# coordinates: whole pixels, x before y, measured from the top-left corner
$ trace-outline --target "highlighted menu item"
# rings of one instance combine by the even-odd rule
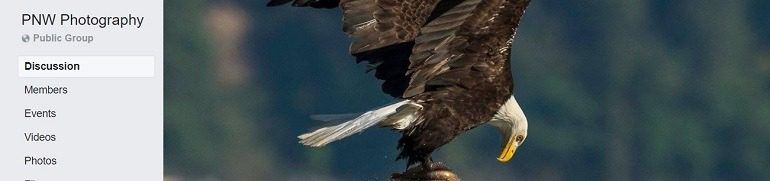
[[[22,77],[154,77],[154,57],[150,56],[20,56],[18,60],[19,66],[19,76]]]

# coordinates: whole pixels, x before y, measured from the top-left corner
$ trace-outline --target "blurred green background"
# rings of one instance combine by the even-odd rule
[[[530,121],[529,138],[509,164],[500,164],[495,160],[501,141],[493,127],[480,127],[461,136],[435,153],[436,160],[443,160],[466,180],[661,180],[770,180],[770,10],[770,0],[700,0],[696,1],[642,0],[617,1],[613,0],[570,1],[534,0],[525,15],[513,46],[512,60],[517,97]],[[340,11],[288,7],[266,8],[264,0],[165,0],[165,180],[386,180],[391,173],[403,171],[405,162],[395,162],[397,135],[386,129],[374,129],[319,149],[304,147],[297,143],[296,135],[323,124],[308,118],[310,114],[360,112],[395,100],[380,92],[380,83],[347,53],[349,39],[341,30]]]

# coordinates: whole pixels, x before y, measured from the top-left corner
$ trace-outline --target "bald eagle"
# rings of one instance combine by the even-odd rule
[[[520,20],[530,0],[271,0],[267,6],[275,6],[290,3],[299,7],[330,8],[340,7],[343,13],[343,29],[351,38],[350,52],[358,61],[372,65],[376,78],[383,80],[382,91],[397,98],[398,102],[355,115],[319,115],[317,119],[346,121],[340,124],[321,128],[298,136],[301,144],[313,147],[320,147],[362,131],[375,125],[396,130],[403,135],[398,142],[400,153],[397,159],[407,159],[407,168],[421,166],[428,170],[437,168],[430,156],[436,149],[448,143],[460,134],[485,123],[495,127],[503,134],[502,150],[497,159],[501,162],[508,162],[527,137],[528,122],[512,93],[513,86],[510,63],[510,48]]]

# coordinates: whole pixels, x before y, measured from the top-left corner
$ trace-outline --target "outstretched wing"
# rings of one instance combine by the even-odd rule
[[[411,97],[440,87],[453,86],[467,89],[486,79],[490,80],[504,72],[500,69],[508,66],[508,49],[511,37],[515,32],[520,18],[529,1],[525,0],[513,2],[506,0],[465,0],[443,13],[422,27],[413,47],[407,74],[410,80],[402,97]]]
[[[482,53],[495,53],[477,44],[484,42],[478,38],[478,34],[497,34],[500,29],[492,29],[489,23],[503,13],[518,13],[514,16],[522,16],[518,12],[500,12],[502,6],[511,2],[504,0],[271,0],[267,5],[274,6],[291,2],[295,6],[306,6],[318,8],[329,8],[340,7],[343,11],[343,30],[351,36],[350,53],[357,57],[357,62],[366,61],[371,64],[377,78],[385,81],[382,86],[383,91],[395,97],[407,98],[443,86],[471,87],[475,81],[463,81],[489,76],[475,73],[474,70],[487,69],[495,62],[486,62],[480,59],[489,56]],[[522,0],[513,4],[515,10],[522,10],[526,5],[521,6],[519,2],[529,2]],[[518,23],[517,19],[512,25],[504,25],[499,27],[515,28]],[[472,42],[468,37],[475,37]]]
[[[439,4],[440,0],[271,0],[267,6],[276,6],[292,2],[292,6],[323,8],[341,7],[343,14],[343,29],[351,38],[350,53],[356,57],[358,62],[366,61],[372,66],[371,70],[375,70],[375,77],[384,81],[382,88],[384,92],[395,97],[401,97],[410,79],[406,75],[406,71],[409,65],[409,57],[414,44],[414,39],[419,33],[424,24],[430,19],[435,18],[436,12],[443,12],[461,0],[445,0]]]

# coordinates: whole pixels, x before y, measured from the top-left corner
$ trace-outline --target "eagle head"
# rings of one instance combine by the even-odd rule
[[[519,146],[521,146],[527,137],[528,124],[525,116],[521,108],[513,95],[501,106],[501,107],[488,123],[497,128],[501,132],[503,140],[502,149],[501,153],[497,159],[501,162],[508,162],[513,156]]]

